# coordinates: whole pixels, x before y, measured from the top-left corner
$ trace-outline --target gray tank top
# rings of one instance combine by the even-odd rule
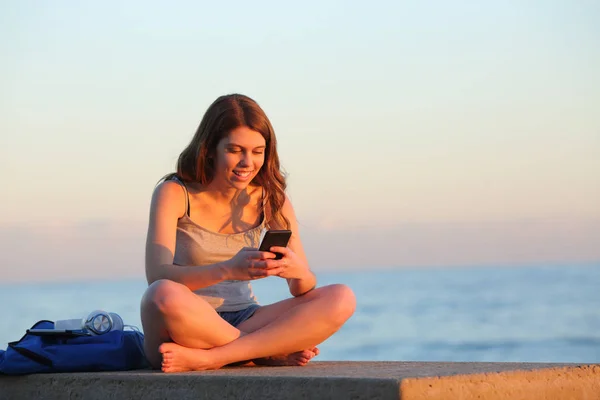
[[[204,266],[225,261],[233,257],[242,247],[258,247],[260,243],[260,238],[265,226],[264,216],[260,225],[247,231],[231,234],[223,234],[210,231],[192,221],[189,215],[189,200],[186,185],[179,179],[175,177],[171,179],[183,186],[186,197],[186,214],[178,220],[177,226],[174,264],[184,266]],[[208,302],[216,311],[223,312],[243,310],[253,304],[258,304],[249,281],[225,280],[214,285],[193,291]]]

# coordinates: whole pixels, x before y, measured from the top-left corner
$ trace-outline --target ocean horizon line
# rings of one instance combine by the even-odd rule
[[[471,264],[421,265],[412,266],[408,265],[360,267],[354,266],[334,268],[312,268],[317,276],[322,275],[329,276],[343,274],[380,273],[405,271],[448,270],[464,270],[533,269],[582,268],[600,268],[600,260],[593,260],[588,262],[572,262],[566,261],[562,262],[500,263]],[[77,277],[69,278],[61,277],[56,279],[50,276],[35,280],[22,279],[10,280],[10,279],[0,282],[0,288],[7,287],[39,285],[41,286],[62,284],[69,285],[96,283],[130,283],[147,280],[142,272],[141,274],[137,275],[128,274],[122,277],[98,276],[91,275],[88,277]]]

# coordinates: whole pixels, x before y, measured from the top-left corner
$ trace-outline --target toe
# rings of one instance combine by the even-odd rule
[[[166,343],[162,343],[159,347],[159,352],[164,355],[164,353],[168,352],[169,348],[168,344]]]
[[[303,352],[302,350],[301,356],[305,358],[310,358],[315,354],[312,351],[308,350],[304,350]]]
[[[164,367],[163,368],[163,372],[168,373],[177,372],[175,367],[173,365],[169,365]]]

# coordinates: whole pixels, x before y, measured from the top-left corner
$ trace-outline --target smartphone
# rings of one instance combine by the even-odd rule
[[[72,337],[87,336],[91,336],[91,334],[84,330],[74,330],[52,329],[45,329],[37,328],[39,329],[33,328],[35,329],[27,329],[27,333],[38,336],[49,336]]]
[[[258,250],[270,252],[270,248],[274,246],[285,247],[286,248],[292,233],[291,230],[267,230],[262,240]],[[276,255],[275,259],[278,260],[284,256],[280,253],[274,253]]]

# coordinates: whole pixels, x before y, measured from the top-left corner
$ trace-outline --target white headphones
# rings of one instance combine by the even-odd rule
[[[122,319],[118,314],[106,312],[102,310],[94,310],[82,321],[82,328],[85,328],[93,334],[99,335],[107,333],[114,330],[124,330],[124,323]]]
[[[57,320],[55,323],[55,329],[78,330],[83,330],[87,331],[93,335],[101,335],[111,331],[124,330],[125,325],[122,318],[118,314],[101,310],[94,310],[87,317],[80,319]]]

